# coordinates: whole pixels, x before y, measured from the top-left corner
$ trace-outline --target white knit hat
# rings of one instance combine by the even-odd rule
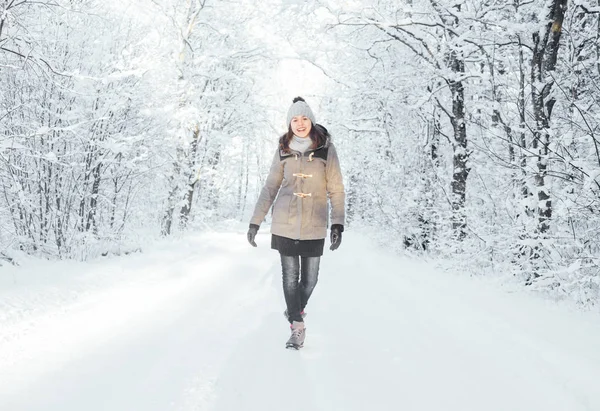
[[[293,103],[289,109],[287,115],[287,121],[288,127],[291,122],[293,117],[298,116],[304,116],[310,119],[313,125],[317,124],[316,123],[316,119],[309,105],[305,101],[302,97],[297,97],[293,99]]]

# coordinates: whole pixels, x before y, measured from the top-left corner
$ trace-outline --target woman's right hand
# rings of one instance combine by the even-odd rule
[[[254,247],[258,247],[255,241],[255,238],[259,229],[259,226],[254,224],[250,224],[250,226],[247,235],[248,242]]]

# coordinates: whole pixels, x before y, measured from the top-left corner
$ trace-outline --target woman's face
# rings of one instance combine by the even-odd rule
[[[291,127],[294,134],[299,137],[303,137],[303,138],[308,136],[312,128],[312,124],[309,118],[302,116],[294,116],[291,121]]]

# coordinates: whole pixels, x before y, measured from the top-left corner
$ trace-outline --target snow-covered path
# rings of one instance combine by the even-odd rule
[[[23,273],[21,269],[0,269],[0,389],[0,410],[20,411],[167,410],[261,411],[278,410],[499,410],[600,410],[600,322],[596,315],[577,312],[519,293],[507,293],[481,280],[440,273],[429,266],[387,254],[350,231],[338,252],[327,252],[322,261],[319,284],[308,307],[306,347],[298,352],[283,349],[289,331],[282,314],[283,307],[278,256],[268,248],[268,234],[259,235],[259,249],[248,247],[243,233],[205,233],[141,254],[87,264],[49,264],[42,273]]]

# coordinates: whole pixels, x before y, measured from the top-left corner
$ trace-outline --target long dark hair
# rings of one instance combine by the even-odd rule
[[[323,126],[319,124],[312,124],[311,130],[309,136],[312,141],[311,149],[315,149],[325,144],[330,137],[327,129]],[[294,135],[290,124],[288,127],[288,131],[280,137],[279,142],[279,146],[282,151],[286,153],[290,152],[289,145]]]

